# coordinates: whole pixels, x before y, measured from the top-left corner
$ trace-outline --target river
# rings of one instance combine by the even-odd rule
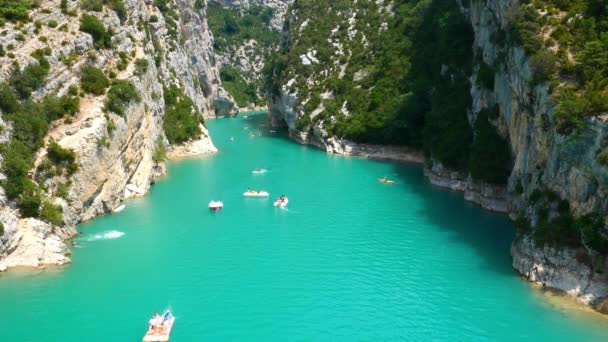
[[[608,339],[608,320],[580,309],[568,309],[551,301],[519,277],[510,266],[509,246],[515,234],[511,222],[504,216],[492,214],[464,201],[461,194],[431,187],[425,180],[419,166],[335,156],[289,141],[283,133],[270,134],[263,114],[244,118],[209,120],[207,124],[220,153],[212,156],[169,163],[168,176],[156,183],[147,197],[128,201],[125,211],[81,224],[71,265],[40,270],[16,270],[0,275],[0,335],[6,341],[141,341],[151,314],[169,307],[177,317],[171,341],[317,341],[321,340],[504,341],[524,340],[579,341],[600,341]],[[242,194],[247,188],[269,190],[270,199],[243,198]],[[211,199],[223,200],[225,207],[221,212],[208,212],[207,205]],[[273,200],[284,193],[289,199],[289,205],[283,209],[272,206]],[[381,184],[375,179],[386,176],[396,180],[396,184]],[[269,171],[257,176],[250,172],[260,166]]]

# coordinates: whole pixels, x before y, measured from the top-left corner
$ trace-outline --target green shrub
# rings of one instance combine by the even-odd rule
[[[128,15],[126,7],[123,0],[108,0],[108,4],[111,9],[116,13],[122,23],[123,23],[128,19]]]
[[[26,185],[24,190],[19,199],[19,205],[20,213],[25,217],[39,217],[40,213],[40,207],[42,203],[42,199],[38,187],[34,183],[29,180],[26,180]]]
[[[69,196],[69,188],[71,185],[71,181],[67,181],[67,182],[57,184],[56,192],[56,196],[60,197],[67,200]]]
[[[95,67],[91,66],[86,66],[81,69],[81,88],[84,92],[96,95],[103,95],[110,84],[109,80],[101,70]]]
[[[59,144],[54,141],[51,141],[47,149],[47,155],[50,160],[56,164],[61,164],[68,165],[75,162],[76,158],[76,155],[74,151],[70,149],[66,149],[62,148]]]
[[[16,112],[20,108],[20,104],[15,95],[8,85],[7,83],[0,83],[0,108],[4,113],[11,114]]]
[[[54,28],[58,26],[58,22],[56,20],[52,19],[48,21],[48,26],[52,28]]]
[[[63,117],[67,114],[72,115],[76,114],[79,109],[79,105],[80,101],[78,97],[74,97],[66,96],[59,97],[48,95],[40,102],[46,115],[46,119],[50,122]]]
[[[40,58],[38,64],[33,63],[28,65],[22,71],[16,66],[9,79],[10,84],[14,87],[17,93],[22,99],[26,99],[30,97],[32,92],[42,86],[48,74],[50,66],[44,58]]]
[[[157,163],[167,160],[166,147],[161,137],[158,137],[156,141],[155,149],[153,155],[153,161]]]
[[[90,15],[82,15],[81,20],[80,31],[88,33],[92,35],[94,42],[95,46],[99,48],[107,47],[105,48],[111,47],[111,35],[105,28],[102,22],[98,20],[96,16]]]
[[[0,224],[0,235],[1,237],[4,233],[5,232],[4,225],[1,221]]]
[[[596,159],[601,165],[608,166],[608,150],[604,150],[597,155]]]
[[[114,80],[107,95],[105,106],[106,110],[113,112],[119,115],[124,115],[125,110],[128,105],[132,102],[139,102],[141,99],[134,85],[130,81],[122,80]]]
[[[56,205],[48,201],[43,201],[40,213],[40,217],[45,221],[54,225],[61,225],[64,223],[63,218],[63,209],[60,205]]]
[[[82,0],[81,2],[81,6],[83,10],[100,12],[103,10],[103,6],[104,2],[103,0]]]
[[[11,21],[15,21],[26,20],[28,17],[28,12],[32,7],[32,2],[28,0],[0,0],[0,19]]]
[[[202,117],[194,105],[193,101],[174,85],[169,88],[164,88],[165,112],[163,126],[164,131],[170,143],[175,144],[179,144],[200,136],[201,132],[199,125],[202,123]]]
[[[530,65],[532,70],[533,78],[533,83],[538,84],[544,82],[549,81],[556,72],[558,59],[555,55],[550,52],[545,50],[541,50],[534,54],[530,59]]]
[[[259,104],[262,102],[257,95],[255,85],[246,81],[242,76],[239,69],[229,66],[223,66],[220,72],[220,76],[223,86],[234,99],[239,107],[247,107],[250,103]]]
[[[137,75],[141,75],[147,72],[149,65],[148,60],[146,59],[136,59],[135,62],[135,67],[134,74]]]
[[[474,128],[474,139],[471,148],[469,163],[469,169],[473,178],[496,184],[506,184],[511,170],[511,156],[509,144],[506,140],[499,135],[495,127],[490,124],[486,115],[478,115]]]

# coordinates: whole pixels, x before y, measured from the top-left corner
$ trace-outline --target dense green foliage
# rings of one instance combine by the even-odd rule
[[[48,201],[43,201],[42,206],[40,212],[40,216],[43,220],[48,222],[54,225],[61,225],[64,223],[62,214],[64,209],[59,205],[54,204]]]
[[[199,112],[191,99],[187,96],[177,87],[173,86],[164,89],[164,98],[166,111],[164,117],[163,128],[166,136],[170,143],[177,144],[185,142],[200,136],[201,132],[199,125],[203,122],[202,116]]]
[[[102,12],[104,4],[110,7],[114,11],[115,11],[122,23],[127,19],[128,15],[125,4],[123,0],[82,0],[81,5],[82,9],[90,11]]]
[[[239,107],[245,107],[252,103],[257,105],[262,104],[262,100],[257,95],[256,90],[256,86],[252,83],[247,82],[240,73],[239,69],[229,66],[224,66],[220,72],[223,87],[234,99]]]
[[[280,33],[270,29],[269,24],[273,14],[272,9],[253,6],[241,11],[233,9],[227,9],[215,4],[208,4],[207,13],[209,27],[214,36],[214,46],[216,50],[223,51],[231,47],[238,47],[244,42],[251,39],[256,40],[258,44],[264,47],[272,46],[280,40]]]
[[[165,161],[167,158],[167,154],[166,147],[161,137],[157,137],[159,138],[156,140],[154,152],[152,157],[154,162],[158,163],[161,162]]]
[[[268,8],[253,6],[246,9],[228,9],[215,4],[209,4],[207,12],[209,27],[214,36],[214,48],[218,53],[226,55],[234,54],[237,49],[250,40],[255,40],[256,43],[245,49],[257,56],[269,58],[273,51],[280,41],[281,34],[270,28],[269,24],[273,14],[272,9]],[[242,74],[240,70],[230,66],[224,66],[221,71],[221,78],[224,87],[235,100],[239,107],[245,107],[252,103],[259,105],[263,103],[258,95],[259,84],[255,80],[256,75]]]
[[[125,80],[114,80],[107,94],[105,105],[105,109],[120,115],[124,115],[126,108],[130,103],[135,102],[139,102],[141,99],[139,94],[132,82]]]
[[[24,20],[28,18],[28,11],[34,6],[35,2],[31,0],[0,0],[0,21],[4,20],[13,21]]]
[[[78,166],[76,163],[76,155],[74,151],[69,149],[65,149],[61,147],[57,142],[51,141],[47,149],[47,155],[50,161],[51,161],[56,165],[61,166],[67,168],[68,172],[71,173],[75,172],[78,168]]]
[[[13,86],[17,93],[22,99],[26,99],[30,97],[32,92],[40,87],[44,82],[49,71],[50,65],[43,57],[38,59],[38,63],[34,63],[27,65],[22,71],[17,65],[14,70],[9,80],[10,84]]]
[[[96,95],[103,95],[105,92],[107,87],[111,84],[101,69],[91,66],[86,66],[81,69],[81,87],[84,92],[89,93]]]
[[[494,126],[492,126],[488,120],[488,115],[486,110],[479,113],[474,126],[474,140],[470,151],[469,169],[473,178],[496,184],[506,184],[511,170],[511,163],[509,143],[502,137],[497,132]]]
[[[101,21],[96,17],[92,15],[83,15],[81,18],[80,30],[87,33],[91,34],[93,38],[94,43],[97,48],[111,47],[111,33],[105,29],[105,27]]]
[[[555,114],[560,132],[567,134],[583,126],[582,118],[608,112],[608,4],[603,0],[536,0],[521,5],[518,18],[514,22],[511,34],[514,41],[522,45],[531,56],[531,62],[535,82],[551,81],[555,92],[556,106]],[[550,35],[542,35],[547,31]]]

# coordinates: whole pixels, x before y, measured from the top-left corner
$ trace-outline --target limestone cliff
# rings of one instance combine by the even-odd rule
[[[535,82],[529,57],[523,48],[505,39],[516,20],[521,4],[519,0],[474,0],[469,3],[455,1],[471,25],[474,38],[468,62],[472,66],[469,74],[470,104],[467,111],[468,124],[473,127],[481,112],[491,109],[496,114],[489,121],[499,135],[506,139],[511,149],[511,172],[505,185],[497,185],[475,179],[467,171],[451,169],[432,157],[426,162],[425,173],[432,184],[464,192],[466,198],[490,210],[507,213],[519,222],[528,221],[527,229],[518,229],[518,238],[512,243],[513,268],[530,281],[565,292],[585,303],[600,309],[608,295],[607,268],[604,255],[588,245],[584,233],[572,233],[576,241],[555,245],[540,234],[541,230],[552,236],[567,235],[566,231],[578,231],[576,218],[591,213],[601,213],[604,217],[608,210],[608,169],[597,161],[597,153],[606,147],[608,127],[604,117],[589,118],[576,136],[560,133],[554,116],[555,104],[548,82]],[[371,70],[360,65],[348,75],[354,48],[371,40],[361,33],[366,19],[352,7],[338,10],[333,14],[337,21],[328,38],[333,50],[323,58],[317,46],[302,46],[299,40],[310,39],[307,32],[308,18],[302,16],[303,10],[295,10],[290,17],[290,37],[286,40],[287,66],[279,63],[274,73],[282,72],[269,89],[270,120],[273,125],[287,128],[292,138],[301,143],[311,144],[333,153],[344,153],[337,145],[359,145],[332,133],[332,125],[344,118],[348,120],[351,115],[349,102],[341,102],[328,111],[327,102],[335,97],[337,87],[331,84],[343,79],[362,88]],[[379,32],[392,25],[390,19],[393,2],[376,2],[379,14],[388,24],[373,27]],[[434,66],[443,75],[457,75],[458,71],[447,63]],[[479,79],[483,67],[491,70],[489,81]],[[316,70],[302,77],[301,71],[312,67]],[[375,60],[370,47],[369,66]],[[606,237],[605,228],[597,234]],[[389,13],[382,16],[383,5]],[[420,16],[433,14],[422,10]],[[421,7],[429,2],[419,1]],[[492,86],[483,86],[484,81]]]
[[[69,2],[70,7],[62,12],[59,8],[59,1],[41,1],[40,7],[30,10],[30,22],[22,25],[21,32],[26,32],[25,39],[16,39],[15,23],[7,23],[4,28],[5,34],[0,36],[0,44],[13,47],[11,54],[0,58],[0,80],[8,80],[13,60],[23,66],[36,61],[29,55],[33,50],[50,47],[50,53],[46,58],[50,65],[47,82],[33,93],[32,99],[39,99],[48,94],[66,95],[71,86],[79,86],[81,66],[89,65],[110,71],[116,71],[116,79],[131,80],[142,100],[128,105],[123,115],[104,111],[104,96],[82,95],[77,116],[53,122],[45,140],[58,142],[60,146],[76,151],[78,169],[70,177],[56,176],[46,179],[42,185],[47,191],[46,195],[63,208],[64,225],[55,225],[33,218],[22,219],[15,203],[4,196],[0,197],[0,220],[4,226],[4,233],[0,238],[0,270],[15,266],[34,266],[70,262],[64,240],[77,234],[75,227],[77,223],[111,211],[126,198],[143,195],[154,179],[164,173],[163,161],[153,160],[158,140],[163,146],[168,144],[163,128],[163,117],[166,109],[163,96],[165,87],[176,85],[189,97],[204,116],[209,117],[229,112],[233,108],[232,99],[222,90],[212,48],[213,41],[206,24],[205,7],[194,9],[194,1],[182,0],[167,2],[172,14],[162,13],[150,0],[125,1],[128,18],[119,18],[115,12],[104,6],[103,11],[89,13],[101,19],[105,27],[114,29],[111,48],[95,49],[91,35],[80,31],[78,17],[85,12],[77,2]],[[183,146],[169,146],[169,155],[211,153],[216,150],[202,124],[202,134],[197,140],[188,142]],[[3,122],[2,142],[10,140],[11,123]],[[47,152],[43,148],[36,156],[35,166],[42,162]],[[40,30],[33,30],[37,22],[47,23],[52,21],[56,23]],[[67,193],[60,198],[58,188],[62,184],[68,184]],[[147,60],[145,70],[137,70],[136,61]],[[126,67],[115,68],[125,57],[129,61]]]

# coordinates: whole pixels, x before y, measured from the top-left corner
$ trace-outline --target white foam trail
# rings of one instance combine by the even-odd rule
[[[125,234],[126,233],[122,232],[113,230],[112,231],[102,232],[104,233],[95,234],[85,239],[85,241],[93,241],[109,239],[114,239],[119,238]]]

